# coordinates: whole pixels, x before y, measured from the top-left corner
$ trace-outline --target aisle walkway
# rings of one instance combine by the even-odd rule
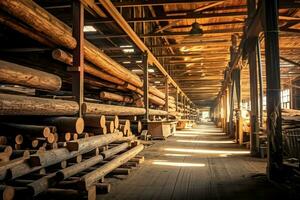
[[[112,193],[105,195],[99,195],[97,199],[119,199],[130,200],[137,199],[146,200],[151,199],[155,200],[176,199],[180,200],[185,199],[237,199],[241,200],[248,199],[277,199],[281,195],[277,189],[268,184],[264,175],[266,166],[266,161],[262,159],[250,158],[248,150],[240,147],[222,133],[220,129],[216,128],[212,125],[202,125],[194,129],[179,131],[173,136],[164,141],[154,141],[155,144],[145,149],[143,153],[146,160],[144,164],[137,170],[124,180],[115,182],[112,187]]]

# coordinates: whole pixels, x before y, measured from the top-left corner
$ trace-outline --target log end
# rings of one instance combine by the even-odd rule
[[[76,132],[79,134],[83,133],[84,127],[84,122],[83,118],[78,118],[76,122]]]

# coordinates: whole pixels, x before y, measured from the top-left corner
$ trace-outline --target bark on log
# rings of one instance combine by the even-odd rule
[[[84,104],[83,102],[82,108],[84,115],[97,115],[101,114],[106,115],[112,115],[125,116],[144,115],[145,113],[145,109],[143,108],[132,107],[122,106],[110,105],[93,103],[89,103],[85,102]],[[161,110],[159,110],[149,109],[149,113],[150,115],[163,116],[168,115],[168,112]]]
[[[94,184],[100,179],[112,171],[128,161],[142,151],[144,147],[143,145],[139,145],[118,156],[109,162],[98,168],[98,169],[91,172],[82,177],[81,182],[80,180],[79,186],[84,189],[87,189]]]
[[[66,25],[34,2],[29,0],[1,0],[0,4],[3,9],[31,26],[38,31],[48,36],[49,39],[59,45],[72,49],[76,48],[76,40],[72,36],[72,32],[71,28]],[[132,73],[132,72],[120,65],[98,49],[98,48],[86,40],[84,42],[84,54],[86,59],[97,66],[101,68],[105,71],[117,77],[138,87],[142,87],[142,83],[138,76]]]
[[[101,71],[95,68],[90,64],[86,63],[84,63],[84,71],[89,74],[107,81],[120,85],[124,85],[126,83],[123,80]],[[60,49],[57,49],[52,51],[52,58],[56,60],[60,61],[64,63],[72,66],[73,60],[73,59],[72,55]]]
[[[114,125],[115,129],[118,129],[119,125],[119,119],[117,115],[113,116],[106,116],[106,120],[109,121],[114,121]]]
[[[165,105],[165,100],[162,99],[154,95],[150,94],[148,94],[149,102],[156,105],[161,105],[159,106]]]
[[[166,111],[161,110],[149,109],[149,115],[158,116],[164,116],[168,115],[168,112]]]
[[[149,92],[158,97],[162,99],[165,99],[165,94],[156,88],[151,86],[149,88]]]
[[[40,33],[39,33],[31,28],[26,26],[27,25],[22,24],[16,20],[14,19],[2,12],[0,12],[0,23],[5,25],[16,31],[17,31],[30,38],[37,41],[42,44],[46,46],[53,47],[55,46],[52,42],[48,40],[45,36]]]
[[[82,108],[84,115],[90,114],[94,114],[113,115],[123,116],[132,115],[144,115],[145,111],[145,109],[143,108],[131,107],[121,106],[111,105],[92,103],[83,103]]]
[[[67,146],[66,146],[69,151],[80,151],[83,149],[89,148],[87,147],[90,146],[94,146],[96,147],[105,145],[117,140],[121,138],[122,136],[119,134],[112,133],[114,134],[109,134],[97,136],[91,137],[84,139],[80,139],[76,141],[73,141],[67,142]]]
[[[99,155],[93,157],[82,162],[71,166],[61,170],[56,173],[57,180],[60,181],[61,181],[70,177],[91,167],[102,161],[104,159],[114,155],[124,150],[128,147],[128,143],[127,143],[120,145],[103,152]]]
[[[77,103],[73,101],[50,99],[34,97],[20,96],[18,95],[0,94],[0,115],[38,115],[51,116],[68,115],[75,115],[78,113],[79,107]]]
[[[16,135],[14,134],[26,134],[34,136],[43,137],[48,137],[51,132],[49,127],[45,126],[31,125],[20,124],[10,123],[0,123],[0,130],[4,133]]]
[[[56,126],[58,133],[65,133],[69,132],[81,134],[83,132],[84,128],[84,122],[83,118],[73,117],[52,117],[41,120],[41,122],[44,124]]]
[[[106,121],[106,126],[109,133],[114,133],[115,129],[115,126],[113,121],[108,121],[107,123]]]
[[[142,132],[142,127],[143,129],[142,125],[143,126],[141,121],[131,121],[130,126],[132,132],[138,134]]]
[[[101,116],[95,115],[87,115],[85,116],[84,117],[85,126],[87,127],[102,128],[104,128],[106,125],[106,119],[105,115],[99,115]]]
[[[55,75],[49,73],[34,69],[23,66],[13,63],[0,60],[0,82],[8,83],[10,84],[14,84],[31,87],[37,89],[51,91],[56,91],[60,90],[62,83],[62,82],[61,78]]]
[[[118,153],[126,150],[129,146],[127,142],[122,144],[121,144],[108,150],[104,151],[100,153],[104,158],[105,159],[106,159]]]
[[[122,137],[120,134],[108,134],[106,135],[96,136],[84,139],[80,139],[74,143],[78,143],[72,146],[79,147],[77,151],[70,152],[68,149],[64,148],[55,149],[39,153],[31,156],[30,158],[32,165],[40,165],[35,167],[31,167],[28,163],[23,160],[13,165],[5,170],[5,179],[14,179],[21,176],[25,175],[38,170],[60,162],[71,158],[81,154],[87,153],[99,146],[102,146],[118,140]],[[2,171],[0,165],[0,173]],[[91,139],[96,141],[90,141]],[[86,141],[86,144],[83,142]]]
[[[128,96],[124,96],[117,94],[109,92],[106,92],[102,91],[101,93],[100,91],[100,99],[107,100],[116,101],[118,102],[133,103],[133,98],[132,98]]]

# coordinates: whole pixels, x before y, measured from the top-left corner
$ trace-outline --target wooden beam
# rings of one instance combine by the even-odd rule
[[[193,14],[197,12],[203,11],[204,10],[215,6],[218,5],[222,4],[225,1],[217,1],[219,2],[215,2],[204,6],[201,6],[201,7],[194,10],[188,13],[185,13],[186,15]],[[158,33],[163,31],[171,27],[179,22],[183,21],[181,20],[178,20],[174,21],[165,26],[161,27],[153,33]]]
[[[111,1],[107,0],[99,0],[105,8],[110,14],[113,18],[132,40],[141,51],[149,53],[148,54],[148,63],[150,64],[154,64],[163,74],[163,75],[167,76],[170,81],[173,85],[175,87],[179,87],[175,81],[172,78],[161,64],[152,53],[139,37],[132,29],[125,19],[122,16],[119,12],[114,6]],[[183,93],[181,90],[180,91]]]
[[[245,17],[247,13],[245,12],[226,12],[224,13],[216,13],[200,14],[196,14],[184,16],[163,16],[157,17],[137,18],[125,18],[125,19],[127,23],[142,22],[149,22],[147,23],[158,21],[172,21],[181,19],[182,20],[192,19],[199,18],[203,19],[208,18],[224,18],[241,17]],[[114,21],[113,19],[109,18],[105,19],[97,20],[92,20],[88,22],[91,23],[96,24],[101,23],[113,23]]]

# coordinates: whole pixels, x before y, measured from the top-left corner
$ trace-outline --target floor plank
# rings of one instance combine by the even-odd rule
[[[277,199],[283,197],[285,194],[268,183],[265,176],[266,166],[266,159],[253,158],[249,156],[249,151],[236,144],[217,128],[211,125],[201,125],[197,128],[179,131],[173,136],[164,141],[155,141],[154,144],[144,150],[143,154],[146,160],[138,170],[128,176],[125,180],[113,182],[111,193],[104,195],[98,195],[97,199],[105,199],[109,200],[114,199],[122,200],[143,199],[141,200],[156,199],[222,199]]]

